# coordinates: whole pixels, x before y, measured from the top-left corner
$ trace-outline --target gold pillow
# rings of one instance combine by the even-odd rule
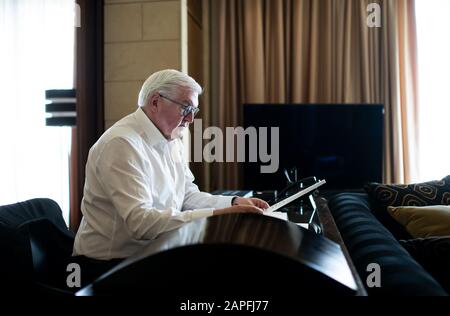
[[[415,238],[424,238],[434,236],[450,236],[450,205],[432,205],[434,206],[412,207],[408,206],[396,207],[388,206],[388,213],[399,223],[404,226],[411,236]]]

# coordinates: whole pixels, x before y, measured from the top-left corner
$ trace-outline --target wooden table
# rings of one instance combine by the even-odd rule
[[[197,219],[175,230],[165,233],[122,262],[88,287],[80,291],[77,295],[105,295],[139,293],[149,293],[157,288],[159,293],[205,295],[213,293],[219,295],[231,294],[236,295],[252,293],[282,297],[284,303],[292,296],[311,295],[319,292],[324,295],[364,295],[361,284],[356,282],[359,278],[343,251],[344,247],[324,236],[303,228],[291,222],[256,214],[228,214],[206,218]],[[183,282],[180,282],[180,273],[172,273],[181,269],[190,273],[182,273]],[[324,219],[325,229],[328,235],[328,225]],[[291,301],[296,306],[296,301]]]

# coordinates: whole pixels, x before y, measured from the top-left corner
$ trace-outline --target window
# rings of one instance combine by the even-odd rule
[[[435,0],[431,1],[416,0],[416,8],[418,47],[419,72],[420,124],[419,134],[420,140],[420,177],[422,181],[442,178],[450,173],[450,148],[449,144],[450,130],[450,98],[448,93],[449,89],[450,59],[450,42],[448,38],[450,27],[448,17],[450,10],[450,0]]]
[[[0,6],[0,40],[2,47],[0,51],[0,145],[1,150],[0,161],[0,205],[7,204],[38,197],[47,197],[55,200],[63,210],[64,217],[68,222],[69,206],[69,159],[71,140],[71,131],[69,127],[45,127],[45,89],[73,88],[74,48],[74,0],[41,0],[31,1],[3,0]]]

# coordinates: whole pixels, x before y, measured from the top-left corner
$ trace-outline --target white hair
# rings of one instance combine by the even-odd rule
[[[172,96],[176,89],[181,87],[186,88],[200,95],[202,92],[202,88],[192,77],[177,70],[170,69],[166,69],[153,73],[144,83],[141,88],[138,99],[138,106],[141,107],[147,104],[148,98],[157,92],[170,96]]]

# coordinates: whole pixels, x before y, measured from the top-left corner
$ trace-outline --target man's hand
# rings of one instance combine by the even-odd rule
[[[256,198],[248,198],[236,197],[233,202],[233,206],[221,209],[214,210],[214,215],[218,215],[236,213],[253,213],[262,214],[264,209],[269,207],[268,203],[260,199]]]
[[[246,198],[238,197],[234,199],[233,204],[234,205],[250,205],[255,206],[261,209],[265,209],[269,208],[269,204],[263,200],[256,198]]]
[[[255,206],[251,205],[235,205],[230,207],[219,209],[214,210],[213,215],[219,215],[237,213],[251,213],[262,214],[263,210]]]

